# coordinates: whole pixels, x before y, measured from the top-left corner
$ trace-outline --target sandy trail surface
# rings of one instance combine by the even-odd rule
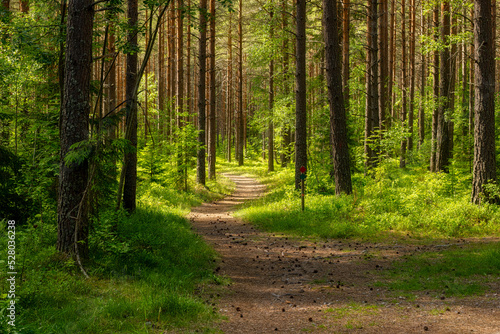
[[[371,243],[358,243],[347,240],[306,241],[288,236],[267,233],[231,216],[238,204],[258,198],[266,189],[254,179],[238,175],[226,174],[236,185],[234,193],[222,200],[212,203],[206,203],[193,209],[189,217],[195,230],[220,254],[221,259],[216,270],[218,274],[229,277],[232,282],[216,300],[216,306],[226,319],[218,326],[223,333],[379,333],[475,333],[500,334],[500,280],[483,296],[460,298],[440,296],[433,292],[417,292],[411,297],[400,295],[377,285],[383,271],[388,269],[393,261],[404,256],[427,251],[435,251],[448,245],[436,245],[432,246]],[[472,242],[462,239],[458,244]]]

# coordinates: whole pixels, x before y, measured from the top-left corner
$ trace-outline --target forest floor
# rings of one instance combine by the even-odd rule
[[[371,243],[348,240],[308,240],[260,231],[250,224],[235,218],[231,214],[240,203],[258,198],[266,189],[254,179],[248,177],[226,174],[236,185],[235,193],[222,200],[194,208],[189,216],[194,228],[221,256],[216,272],[231,279],[231,285],[211,295],[215,306],[224,319],[219,325],[219,330],[224,333],[367,333],[500,333],[500,281],[492,284],[484,295],[469,297],[446,297],[423,291],[401,295],[375,283],[384,280],[384,271],[389,270],[393,262],[407,255],[444,249],[452,244],[419,245],[410,243]],[[454,244],[480,242],[479,238],[454,240]]]

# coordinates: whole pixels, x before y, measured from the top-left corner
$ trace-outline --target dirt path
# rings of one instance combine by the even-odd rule
[[[232,217],[231,213],[238,204],[259,197],[265,189],[252,178],[227,174],[236,184],[235,192],[223,200],[194,208],[190,216],[194,228],[222,256],[217,272],[229,277],[233,282],[217,302],[222,315],[228,319],[220,324],[221,332],[228,333],[328,333],[495,333],[500,334],[500,291],[495,287],[496,292],[481,297],[465,298],[445,298],[423,292],[415,298],[401,297],[374,284],[379,278],[377,273],[388,268],[393,260],[407,254],[432,250],[438,246],[408,246],[377,244],[363,244],[338,240],[307,242],[285,236],[269,234],[256,229],[251,225]]]

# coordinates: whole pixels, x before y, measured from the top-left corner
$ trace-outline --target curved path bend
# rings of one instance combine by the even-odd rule
[[[425,250],[422,246],[406,246],[357,243],[349,240],[305,241],[281,235],[275,235],[260,231],[251,225],[233,217],[232,213],[238,204],[258,198],[265,191],[265,187],[252,178],[229,174],[224,174],[237,185],[233,194],[217,202],[207,203],[193,209],[189,217],[195,229],[220,255],[218,274],[229,277],[232,283],[217,301],[219,311],[227,320],[220,323],[220,330],[224,333],[247,333],[251,334],[274,333],[416,333],[500,333],[500,294],[468,299],[450,298],[444,300],[422,293],[412,300],[394,294],[374,284],[379,278],[377,272],[389,268],[392,261],[402,256]]]

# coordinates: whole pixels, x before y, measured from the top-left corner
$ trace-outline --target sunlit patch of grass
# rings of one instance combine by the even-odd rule
[[[329,181],[309,176],[306,184],[305,211],[301,211],[301,196],[294,186],[294,169],[277,167],[275,172],[268,172],[266,164],[262,161],[249,161],[245,167],[238,167],[234,164],[222,163],[223,169],[237,173],[245,173],[259,178],[262,183],[268,184],[268,191],[264,197],[243,205],[236,215],[268,231],[276,233],[280,232],[305,237],[336,238],[357,238],[375,241],[393,239],[406,240],[409,234],[413,240],[420,239],[428,240],[448,238],[490,236],[500,235],[500,206],[486,204],[479,206],[470,203],[470,181],[466,173],[435,174],[420,168],[399,169],[392,161],[381,164],[371,176],[353,175],[354,194],[339,196],[323,191],[328,188],[321,185]]]
[[[379,313],[380,307],[376,305],[363,304],[352,302],[348,304],[343,306],[327,308],[324,312],[332,316],[337,319],[342,319],[348,317],[355,317],[363,315],[375,315]]]
[[[445,250],[438,252],[431,252],[410,256],[403,260],[395,262],[392,269],[387,277],[387,281],[377,282],[378,286],[385,286],[394,291],[431,291],[436,297],[447,296],[466,296],[482,294],[487,290],[487,284],[492,278],[500,276],[500,243],[483,244]]]

